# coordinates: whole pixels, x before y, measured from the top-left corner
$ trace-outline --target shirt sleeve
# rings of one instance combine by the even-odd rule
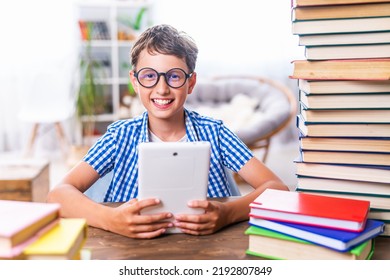
[[[236,172],[237,172],[254,156],[252,151],[247,147],[239,137],[224,125],[222,124],[219,132],[220,142],[221,155],[223,163],[226,167]]]
[[[102,177],[108,173],[113,169],[114,165],[114,158],[116,147],[115,128],[109,128],[105,134],[101,137],[98,140],[90,149],[83,159],[87,163],[93,167],[98,174]]]

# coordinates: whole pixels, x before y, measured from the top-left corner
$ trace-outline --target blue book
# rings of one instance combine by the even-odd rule
[[[274,231],[294,237],[342,252],[349,251],[354,247],[370,239],[374,238],[384,232],[385,222],[369,219],[367,220],[365,228],[362,232],[355,232],[319,227],[283,222],[279,222],[268,220],[252,217],[251,216],[249,221],[250,225],[259,227]]]

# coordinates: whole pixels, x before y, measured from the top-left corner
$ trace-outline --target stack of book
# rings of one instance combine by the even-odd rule
[[[82,39],[82,40],[86,41],[91,40],[110,40],[110,35],[107,24],[105,21],[89,21],[79,20],[78,22]]]
[[[79,259],[83,245],[87,237],[87,228],[85,219],[68,219],[60,218],[59,211],[60,208],[58,204],[48,203],[28,202],[4,200],[0,200],[0,259]]]
[[[300,158],[296,161],[298,182],[297,191],[368,200],[372,203],[369,218],[381,220],[390,225],[390,1],[366,0],[294,0],[292,7],[292,26],[293,34],[298,35],[300,45],[304,46],[306,59],[293,62],[293,73],[290,77],[298,80],[300,113],[297,117],[297,126],[300,132]],[[390,235],[390,227],[382,235]]]
[[[250,214],[249,227],[245,232],[249,237],[248,254],[271,259],[286,259],[301,260],[314,259],[318,260],[331,259],[349,259],[354,260],[371,258],[375,247],[375,237],[383,233],[385,226],[383,222],[366,218],[369,211],[369,201],[333,197],[295,192],[267,189],[250,204],[251,209]]]

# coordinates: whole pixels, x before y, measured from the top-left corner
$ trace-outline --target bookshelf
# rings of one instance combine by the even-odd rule
[[[108,124],[119,119],[131,117],[128,103],[126,103],[126,96],[129,96],[129,81],[128,72],[131,68],[129,60],[129,53],[132,46],[139,33],[151,25],[151,10],[152,6],[151,1],[143,0],[99,0],[94,1],[80,1],[76,3],[77,22],[79,31],[79,57],[84,60],[88,47],[92,61],[96,61],[98,66],[93,70],[94,74],[94,82],[99,88],[101,97],[95,106],[94,114],[92,118],[95,123],[94,134],[98,135],[104,133]],[[86,115],[81,115],[82,127],[91,118]],[[79,82],[81,86],[85,80],[81,74]],[[137,17],[142,17],[136,25]]]

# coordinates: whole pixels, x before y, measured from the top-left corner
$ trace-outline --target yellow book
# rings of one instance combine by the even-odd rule
[[[24,253],[25,259],[35,259],[33,260],[42,259],[40,260],[49,259],[79,259],[79,254],[87,237],[87,225],[85,219],[69,218],[68,219],[62,218],[57,225],[26,248],[23,253]]]

